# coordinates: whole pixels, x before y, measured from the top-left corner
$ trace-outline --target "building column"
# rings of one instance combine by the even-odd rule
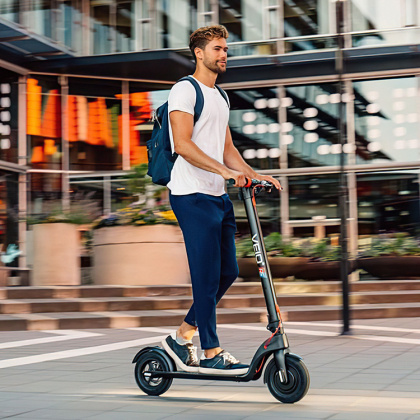
[[[91,32],[90,23],[91,25],[90,18],[90,0],[82,0],[82,12],[81,16],[82,22],[82,43],[81,47],[82,47],[81,55],[86,56],[92,54],[91,47]]]
[[[130,106],[129,85],[129,81],[122,81],[122,170],[130,170]]]
[[[28,201],[28,190],[27,186],[28,180],[28,176],[26,172],[18,174],[18,213],[19,217],[18,228],[18,247],[21,252],[19,259],[19,267],[26,267],[27,263],[27,249],[26,242],[27,222],[26,224]],[[26,129],[27,125],[27,115],[26,117],[27,105],[26,90],[27,80],[26,76],[20,76],[18,82],[18,165],[27,166],[28,160],[27,135]]]
[[[283,124],[287,121],[287,109],[283,105],[284,99],[286,96],[285,86],[279,85],[278,90],[279,105],[278,112],[278,120],[280,124],[279,138],[280,158],[280,169],[287,169],[288,165],[288,154],[287,144],[281,140],[283,136],[282,131]],[[288,176],[281,176],[280,181],[283,189],[280,193],[280,206],[281,228],[281,234],[286,239],[291,237],[291,228],[289,222],[289,191]]]
[[[287,239],[291,237],[291,228],[288,222],[290,217],[289,210],[289,193],[288,176],[281,176],[280,181],[282,188],[280,195],[280,206],[281,228],[281,233],[283,238]]]
[[[355,172],[348,172],[347,175],[349,223],[348,228],[348,234],[349,244],[348,249],[350,258],[354,258],[357,256],[358,246],[358,217],[357,194],[357,177]],[[350,144],[347,162],[348,165],[356,165],[356,150],[355,127],[354,104],[354,95],[352,81],[347,79],[345,82],[345,88],[346,98],[344,99],[346,103],[346,110],[347,134],[346,132],[347,143]],[[350,281],[355,281],[359,280],[359,273],[356,271],[350,275]]]
[[[68,130],[68,115],[67,111],[68,107],[68,78],[65,76],[61,76],[59,80],[61,87],[61,107],[62,129],[62,138],[61,142],[62,150],[62,205],[63,211],[68,211],[70,208],[70,196],[69,189],[70,191],[69,174],[69,153]]]
[[[282,39],[277,41],[277,54],[284,54],[285,52],[285,46],[284,35],[285,37],[284,28],[284,4],[282,0],[279,0],[278,8],[279,14],[279,29],[278,36]]]
[[[348,207],[349,205],[349,253],[352,258],[357,255],[358,245],[358,218],[357,195],[357,182],[356,175],[353,171],[347,174],[348,189],[349,199]]]

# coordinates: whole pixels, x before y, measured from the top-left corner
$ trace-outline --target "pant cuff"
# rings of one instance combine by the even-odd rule
[[[202,351],[207,350],[215,348],[220,347],[220,343],[219,342],[215,342],[214,344],[201,345]]]
[[[197,327],[197,325],[196,321],[185,318],[184,317],[184,322],[185,322],[191,326],[196,327]]]

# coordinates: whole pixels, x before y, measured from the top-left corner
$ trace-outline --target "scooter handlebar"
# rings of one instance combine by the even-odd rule
[[[264,187],[263,188],[264,190],[269,191],[273,188],[273,184],[269,181],[252,179],[247,177],[246,179],[247,183],[246,182],[245,188],[252,188],[256,186]],[[228,180],[228,186],[234,186],[235,184],[235,179],[232,178]]]

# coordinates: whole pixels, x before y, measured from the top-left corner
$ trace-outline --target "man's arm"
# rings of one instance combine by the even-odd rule
[[[242,172],[248,177],[253,179],[264,180],[272,182],[277,189],[281,190],[282,188],[278,180],[268,175],[263,175],[259,174],[252,169],[244,160],[239,152],[234,145],[229,127],[227,127],[226,134],[225,146],[224,151],[224,162],[227,167],[236,171]]]
[[[181,156],[189,163],[201,169],[221,175],[225,179],[235,178],[235,185],[240,186],[244,186],[246,182],[244,174],[232,168],[230,168],[210,157],[206,154],[191,140],[194,124],[193,115],[180,111],[173,111],[169,113],[174,143],[174,148],[176,153]]]

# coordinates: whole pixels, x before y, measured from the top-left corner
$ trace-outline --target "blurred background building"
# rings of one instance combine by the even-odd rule
[[[187,47],[190,33],[201,25],[224,24],[230,33],[228,71],[218,82],[228,93],[231,104],[230,126],[235,144],[247,162],[259,171],[279,176],[284,188],[281,198],[275,193],[261,199],[260,212],[266,230],[278,230],[285,236],[313,236],[315,226],[324,225],[326,235],[331,237],[339,233],[338,187],[341,149],[338,128],[338,106],[341,98],[346,104],[346,143],[344,148],[349,195],[349,229],[350,251],[355,254],[359,241],[382,232],[406,231],[412,234],[419,233],[420,107],[420,0],[344,0],[345,56],[344,76],[346,93],[340,98],[335,60],[337,46],[335,0],[0,0],[0,240],[3,252],[10,243],[25,251],[26,229],[25,215],[44,212],[47,202],[60,201],[67,208],[77,194],[89,194],[106,215],[134,200],[126,191],[124,175],[133,166],[147,162],[146,143],[151,133],[150,111],[166,101],[171,85],[179,78],[194,71],[194,65]],[[232,190],[240,230],[245,228],[245,214]],[[18,264],[26,267],[25,252]]]

